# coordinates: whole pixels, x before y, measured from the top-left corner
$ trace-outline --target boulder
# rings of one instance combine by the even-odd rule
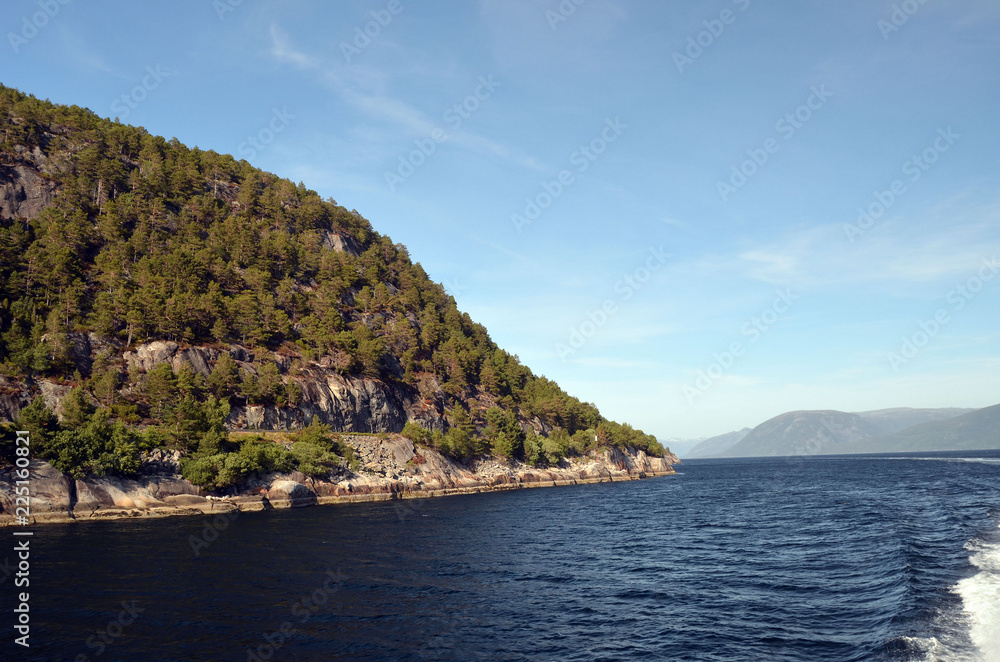
[[[30,512],[35,513],[69,512],[72,500],[71,493],[72,485],[71,481],[46,462],[32,460],[29,466]],[[17,479],[12,469],[0,473],[0,509],[4,514],[14,516],[17,507],[15,486]]]
[[[301,483],[289,480],[280,480],[273,483],[267,493],[267,498],[272,504],[279,505],[287,505],[291,507],[299,507],[317,504],[317,495],[307,487]]]
[[[130,370],[136,368],[142,371],[147,372],[158,364],[165,362],[171,362],[179,347],[176,342],[159,340],[140,345],[133,351],[125,352],[123,356]]]
[[[205,497],[188,494],[181,494],[179,495],[171,495],[163,498],[163,502],[168,505],[182,507],[206,505],[207,501]]]

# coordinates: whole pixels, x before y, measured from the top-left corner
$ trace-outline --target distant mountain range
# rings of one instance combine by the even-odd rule
[[[685,453],[681,453],[681,458],[693,458],[718,456],[733,447],[751,432],[751,428],[743,428],[742,430],[731,432],[706,439],[702,441]]]
[[[750,430],[746,429],[706,439],[684,454],[684,458],[780,456],[946,450],[965,450],[1000,448],[1000,405],[979,410],[954,408],[926,409],[897,408],[854,413],[830,410],[789,412],[773,418]]]
[[[871,441],[871,445],[865,442],[846,447],[843,452],[878,452],[993,449],[1000,448],[1000,404],[943,420],[932,421],[908,427],[902,430]],[[870,450],[873,445],[877,450]]]

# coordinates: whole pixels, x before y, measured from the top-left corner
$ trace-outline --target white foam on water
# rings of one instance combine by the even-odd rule
[[[953,590],[961,597],[971,640],[979,650],[981,662],[1000,662],[1000,542],[987,543],[976,542],[965,545],[972,553],[970,560],[979,570],[974,576],[961,580]]]
[[[923,662],[984,662],[979,656],[962,649],[961,644],[954,642],[950,646],[945,640],[956,638],[953,633],[943,633],[944,640],[933,637],[924,638],[904,636],[899,639],[906,644],[908,649],[915,650],[919,656],[913,659]]]
[[[923,656],[920,659],[924,662],[937,662],[942,659],[942,649],[944,648],[936,637],[925,638],[904,636],[899,639],[906,644],[908,648],[913,648],[918,649]]]

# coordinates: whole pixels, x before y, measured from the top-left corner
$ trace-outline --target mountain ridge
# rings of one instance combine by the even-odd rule
[[[705,441],[696,456],[689,453],[689,457],[744,457],[833,454],[844,452],[867,452],[858,450],[875,441],[918,425],[951,419],[977,411],[973,409],[953,408],[897,408],[857,412],[844,412],[836,410],[799,410],[784,413],[767,420],[737,438],[738,433],[729,433]]]
[[[877,451],[865,450],[865,444],[845,447],[845,452],[908,452],[946,450],[982,450],[1000,448],[1000,404],[979,409],[951,418],[914,425],[894,433],[871,440],[867,446]]]

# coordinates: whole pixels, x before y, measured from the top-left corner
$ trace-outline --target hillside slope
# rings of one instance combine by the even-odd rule
[[[367,220],[306,188],[232,158],[149,135],[145,130],[99,118],[88,110],[51,104],[0,85],[0,416],[7,421],[26,416],[41,428],[38,450],[67,470],[133,472],[136,450],[154,447],[176,448],[200,467],[193,475],[217,485],[239,479],[244,466],[290,464],[324,468],[338,448],[329,431],[403,432],[458,459],[486,453],[542,465],[609,446],[664,453],[653,436],[603,418],[594,405],[580,402],[497,346],[409,256],[405,247],[374,231]],[[226,436],[229,428],[301,430],[312,421],[323,424],[291,460],[268,446],[253,445],[239,461],[229,457],[245,450]],[[26,407],[38,395],[61,421],[49,423],[43,404]]]
[[[870,438],[879,434],[882,429],[856,414],[830,410],[815,411],[796,411],[777,416],[756,427],[739,442],[720,455],[727,457],[775,456],[813,454],[837,452],[836,448],[844,444]]]
[[[860,443],[845,446],[844,452],[875,453],[921,451],[971,450],[1000,449],[1000,405],[995,405],[945,420],[933,421],[913,426],[889,435],[883,436]]]
[[[892,434],[913,426],[936,421],[945,421],[977,410],[965,408],[891,408],[887,409],[862,412],[856,412],[861,416],[882,430],[882,434],[887,435]]]

